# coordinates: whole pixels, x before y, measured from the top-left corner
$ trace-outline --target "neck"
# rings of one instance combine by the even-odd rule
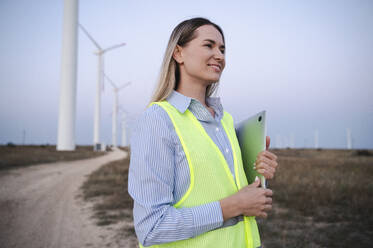
[[[206,107],[208,107],[206,103],[206,88],[208,87],[200,82],[187,81],[189,82],[185,83],[185,81],[180,80],[178,87],[176,90],[178,92],[184,95],[195,99],[199,101],[200,103]]]

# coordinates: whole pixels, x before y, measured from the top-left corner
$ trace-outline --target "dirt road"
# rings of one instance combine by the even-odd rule
[[[90,204],[83,201],[79,195],[81,194],[80,187],[85,180],[85,176],[97,169],[102,165],[112,161],[124,158],[127,154],[119,149],[97,158],[68,162],[38,165],[0,173],[0,248],[26,247],[31,248],[69,248],[92,247],[115,247],[112,239],[115,234],[111,229],[96,226],[91,218],[92,214]]]

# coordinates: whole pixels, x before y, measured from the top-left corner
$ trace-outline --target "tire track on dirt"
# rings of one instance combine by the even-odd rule
[[[113,236],[112,231],[96,226],[90,217],[92,213],[88,204],[79,197],[80,187],[84,181],[85,177],[101,166],[112,161],[122,159],[127,155],[124,151],[117,149],[101,157],[76,161],[37,165],[25,168],[16,169],[1,173],[0,178],[0,247],[11,248],[25,247],[34,248],[47,247],[54,248],[103,247]]]

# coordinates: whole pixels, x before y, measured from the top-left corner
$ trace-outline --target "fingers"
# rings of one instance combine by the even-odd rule
[[[257,169],[261,168],[262,164],[264,166],[268,166],[274,168],[276,168],[278,165],[277,161],[268,159],[269,158],[264,157],[260,157],[255,163],[256,166],[255,166]]]
[[[256,161],[254,165],[254,169],[258,171],[257,172],[265,176],[265,178],[269,179],[273,178],[275,171],[275,170],[278,165],[277,160],[276,162],[277,156],[272,153],[267,151],[264,151],[260,153],[259,154]]]
[[[267,204],[263,206],[262,211],[260,211],[257,215],[257,217],[263,218],[267,218],[268,217],[268,213],[266,213],[272,210],[272,206],[271,204]]]
[[[256,168],[257,172],[261,174],[267,179],[272,179],[274,177],[275,169],[275,168],[263,162],[261,162]]]
[[[266,204],[265,206],[264,204],[263,212],[267,212],[266,213],[272,210],[272,204]]]
[[[273,191],[269,189],[265,189],[265,190],[264,194],[268,197],[274,196],[273,195]],[[272,198],[270,198],[271,200],[272,203]]]
[[[271,197],[267,197],[266,199],[266,203],[263,205],[262,205],[260,213],[259,212],[258,217],[267,218],[268,216],[268,214],[267,213],[272,210],[272,199]]]
[[[278,165],[277,162],[265,159],[266,158],[261,158],[261,159],[255,162],[254,165],[254,169],[256,170],[263,169],[267,170],[265,169],[271,169],[269,168],[275,169],[277,166]]]
[[[266,136],[266,150],[268,150],[270,145],[270,137],[268,136]]]
[[[241,213],[247,216],[255,216],[265,218],[267,217],[267,213],[272,209],[272,196],[273,192],[269,189],[255,188],[257,181],[241,189],[240,192],[241,200],[238,202],[242,203],[241,207]]]
[[[261,212],[257,217],[263,218],[267,218],[267,216],[268,216],[266,212]]]
[[[264,205],[263,211],[264,210],[266,212],[268,212],[272,210],[272,204],[268,204]]]
[[[264,156],[272,160],[277,160],[278,157],[273,153],[266,150],[265,150],[261,152],[260,152],[257,157],[257,159],[262,156]]]
[[[260,182],[259,178],[255,180],[252,184],[248,185],[248,187],[254,188],[258,188],[260,186]]]
[[[258,168],[257,172],[264,176],[267,179],[272,179],[274,177],[275,169],[266,165],[264,165],[259,169]]]

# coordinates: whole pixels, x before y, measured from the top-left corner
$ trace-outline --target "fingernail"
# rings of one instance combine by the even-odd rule
[[[259,179],[259,177],[257,175],[255,178],[255,181],[258,181]]]

